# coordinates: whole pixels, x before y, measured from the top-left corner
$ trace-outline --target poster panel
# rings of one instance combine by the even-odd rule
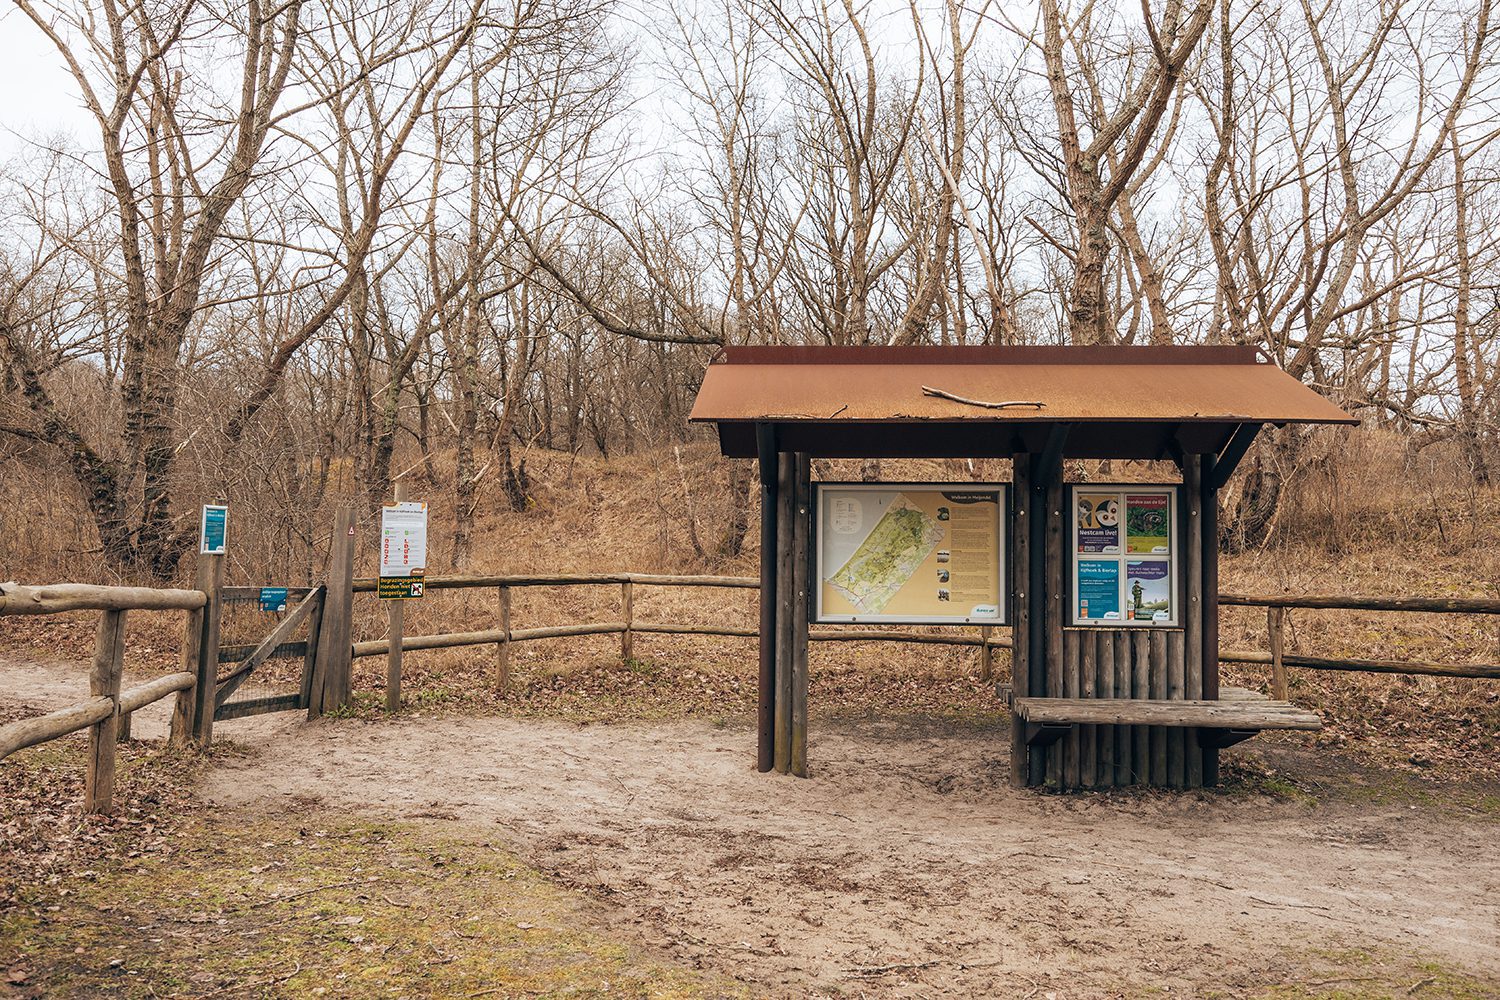
[[[1117,621],[1121,620],[1119,565],[1118,560],[1080,559],[1078,563],[1077,608],[1077,619],[1082,622],[1095,621]]]
[[[1118,553],[1120,549],[1120,498],[1118,494],[1095,493],[1079,493],[1076,497],[1078,527],[1075,536],[1078,553]]]
[[[377,585],[377,596],[382,599],[411,599],[424,597],[425,587],[425,566],[427,559],[427,504],[423,502],[403,502],[382,506],[379,571]]]
[[[1178,625],[1177,593],[1177,554],[1172,540],[1176,531],[1177,487],[1161,485],[1108,485],[1091,484],[1069,486],[1073,557],[1073,625],[1117,623],[1121,625],[1171,627]]]
[[[1131,492],[1125,495],[1127,534],[1127,551],[1132,554],[1142,553],[1165,554],[1170,551],[1169,508],[1169,495],[1160,492],[1146,493]]]
[[[227,550],[227,505],[204,505],[201,512],[200,531],[200,554],[225,554]]]
[[[1171,592],[1170,563],[1166,560],[1134,560],[1126,562],[1127,619],[1136,621],[1169,622],[1173,619]]]
[[[816,484],[814,550],[817,585],[815,618],[821,622],[965,623],[996,624],[1004,623],[1004,528],[1008,497],[1005,484],[871,484]]]

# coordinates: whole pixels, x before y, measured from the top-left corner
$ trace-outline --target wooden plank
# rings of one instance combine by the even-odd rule
[[[757,577],[628,573],[571,573],[567,574],[532,575],[494,574],[426,577],[424,581],[425,590],[490,588],[502,586],[519,587],[546,587],[580,585],[616,585],[627,581],[644,586],[667,586],[745,589],[757,589],[761,584]],[[352,593],[372,593],[377,591],[377,580],[373,578],[351,579]]]
[[[1318,657],[1296,654],[1283,654],[1283,664],[1288,667],[1346,672],[1359,672],[1500,680],[1500,664],[1450,664],[1419,661],[1400,661]],[[1231,650],[1222,652],[1219,656],[1220,661],[1256,664],[1271,664],[1272,660],[1270,653]]]
[[[1045,518],[1044,571],[1045,579],[1045,609],[1043,621],[1045,630],[1046,689],[1049,695],[1060,694],[1064,690],[1063,671],[1064,578],[1063,565],[1063,490],[1061,480],[1061,464],[1057,463],[1051,470],[1046,482],[1045,507],[1042,513]],[[1070,747],[1058,746],[1046,751],[1048,784],[1057,785],[1063,780],[1062,761],[1071,751],[1072,759],[1077,760],[1076,734]]]
[[[1150,670],[1149,639],[1144,631],[1138,629],[1130,632],[1132,679],[1132,697],[1145,700],[1150,699]],[[1133,753],[1139,784],[1151,784],[1155,779],[1151,766],[1149,731],[1145,726],[1135,726],[1132,732]]]
[[[810,491],[810,455],[804,451],[794,455],[794,511],[792,556],[793,560],[791,642],[792,686],[791,755],[790,774],[805,778],[809,775],[807,759],[808,669],[809,581],[811,496]]]
[[[226,557],[222,554],[200,555],[201,578],[207,581],[207,598],[204,608],[201,637],[198,646],[199,659],[195,669],[196,681],[194,689],[194,738],[200,747],[206,749],[211,745],[214,718],[223,606],[220,596],[223,585]]]
[[[1075,640],[1078,650],[1079,697],[1091,699],[1096,697],[1097,675],[1097,644],[1092,633],[1077,633]],[[1078,782],[1081,787],[1089,788],[1098,787],[1097,762],[1097,727],[1089,725],[1079,728]]]
[[[1029,483],[1030,456],[1024,452],[1013,455],[1012,494],[1014,505],[1012,559],[1013,601],[1012,628],[1011,687],[1015,698],[1029,695],[1030,600],[1029,587],[1029,565],[1031,494]],[[1011,784],[1015,787],[1027,787],[1029,750],[1023,720],[1013,713],[1011,731]]]
[[[1194,454],[1186,455],[1183,471],[1186,518],[1178,537],[1184,548],[1186,573],[1184,587],[1186,602],[1184,622],[1184,695],[1189,701],[1202,698],[1202,537],[1200,529],[1202,501],[1201,490],[1201,456]],[[1191,788],[1202,787],[1202,750],[1195,741],[1185,741],[1185,784]]]
[[[1025,698],[1015,700],[1016,711],[1025,721],[1039,725],[1080,724],[1084,723],[1174,727],[1317,731],[1323,727],[1318,714],[1284,703],[1268,702],[1207,700],[1075,699]]]
[[[778,773],[789,774],[791,765],[791,697],[792,693],[791,660],[792,624],[791,594],[793,582],[793,499],[795,472],[793,454],[780,452],[777,456],[778,489],[777,548],[777,618],[775,728],[774,765]]]
[[[101,614],[96,633],[95,653],[90,673],[90,695],[94,698],[109,698],[112,706],[110,713],[93,724],[89,730],[89,738],[84,811],[90,814],[107,814],[112,811],[117,739],[117,709],[120,692],[123,656],[125,644],[126,611],[110,610]]]
[[[44,715],[0,725],[0,759],[22,749],[59,738],[92,726],[115,712],[115,703],[111,698],[100,696]]]
[[[350,674],[352,666],[352,588],[356,523],[353,508],[342,504],[335,512],[331,537],[325,601],[308,707],[308,718],[316,718],[324,712],[347,706],[350,691]]]
[[[303,671],[299,686],[299,708],[306,709],[309,705],[317,654],[317,646],[321,633],[321,623],[326,601],[327,588],[324,584],[315,589],[317,600],[308,623],[308,639],[304,642]]]
[[[118,711],[122,714],[134,712],[171,694],[192,688],[196,682],[196,675],[188,672],[176,672],[143,683],[121,692],[118,697]]]
[[[178,692],[169,730],[169,745],[175,748],[185,747],[195,736],[196,678],[199,669],[201,641],[203,637],[204,605],[188,611],[179,661],[180,670],[195,675],[195,685]],[[194,588],[204,595],[203,605],[207,604],[210,585],[210,565],[204,561],[210,557],[200,555],[195,566]]]
[[[1097,630],[1094,634],[1097,651],[1096,655],[1099,679],[1095,697],[1115,698],[1115,671],[1113,634]],[[1116,762],[1116,738],[1115,727],[1097,726],[1096,730],[1098,737],[1098,759],[1097,768],[1099,784],[1104,787],[1112,787],[1117,783]]]
[[[981,680],[987,682],[992,680],[993,672],[993,649],[991,643],[992,626],[984,625],[979,627],[980,637],[980,674]]]
[[[621,663],[629,663],[633,658],[633,636],[632,632],[633,616],[633,585],[631,581],[627,580],[621,584],[621,596],[622,616],[625,627],[621,634]]]
[[[288,694],[249,699],[225,705],[216,709],[216,722],[279,711],[294,710],[304,707],[299,693]]]
[[[250,675],[254,670],[264,662],[277,647],[284,643],[321,603],[321,595],[317,590],[310,594],[259,643],[254,651],[225,676],[217,678],[214,695],[214,706],[216,711]]]
[[[496,690],[502,697],[507,693],[510,677],[512,629],[511,625],[512,597],[510,587],[503,585],[497,588],[499,607],[499,627],[500,637],[496,644],[497,671]]]
[[[1167,700],[1168,676],[1166,633],[1160,629],[1151,629],[1148,634],[1149,678],[1150,697],[1155,700]],[[1152,780],[1157,786],[1166,786],[1169,782],[1167,767],[1167,744],[1165,727],[1151,727],[1148,739],[1150,744]]]
[[[1453,613],[1495,615],[1500,614],[1500,600],[1487,597],[1448,598],[1408,597],[1382,597],[1347,595],[1263,595],[1219,594],[1218,604],[1257,607],[1270,607],[1430,613]]]
[[[0,616],[39,615],[82,610],[116,611],[127,610],[188,610],[204,607],[204,595],[197,590],[102,586],[71,583],[36,586],[24,586],[12,581],[0,583]]]
[[[1066,630],[1061,633],[1063,697],[1077,699],[1081,693],[1082,652],[1079,632],[1072,630]],[[1082,740],[1079,728],[1074,727],[1058,745],[1055,751],[1061,759],[1059,763],[1061,786],[1068,789],[1081,788],[1081,755]]]
[[[1268,633],[1272,671],[1272,697],[1284,700],[1288,698],[1288,682],[1285,663],[1283,658],[1284,650],[1284,623],[1285,609],[1281,607],[1272,607],[1267,609]]]
[[[1116,677],[1116,698],[1133,698],[1133,670],[1131,660],[1131,647],[1129,634],[1122,630],[1116,630],[1109,633],[1114,649]],[[1114,728],[1116,743],[1117,785],[1124,786],[1136,784],[1139,780],[1134,753],[1134,732],[1130,727],[1118,726]]]
[[[503,630],[496,629],[465,633],[454,633],[423,636],[404,636],[403,647],[406,652],[477,645],[488,645],[500,642],[508,634]],[[509,631],[509,638],[512,643],[543,639],[593,635],[616,634],[624,629],[624,622],[606,622],[576,625],[550,626]],[[389,640],[382,639],[355,643],[351,654],[356,658],[388,654]],[[641,626],[637,626],[638,631],[646,630]]]
[[[1167,673],[1167,699],[1172,700],[1185,700],[1185,635],[1180,629],[1166,633]],[[1184,788],[1186,779],[1186,747],[1187,741],[1183,732],[1177,729],[1171,729],[1166,732],[1167,782],[1171,788]]]

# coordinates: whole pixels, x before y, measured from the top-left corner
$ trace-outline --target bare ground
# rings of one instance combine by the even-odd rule
[[[786,996],[1110,996],[1148,991],[1233,996],[1361,979],[1358,968],[1332,980],[1317,978],[1326,957],[1351,955],[1461,973],[1500,992],[1500,865],[1494,809],[1468,809],[1441,795],[1362,794],[1375,786],[1330,758],[1296,750],[1270,751],[1280,768],[1305,780],[1336,770],[1315,798],[1216,793],[1050,796],[1008,788],[1005,736],[994,727],[916,719],[814,721],[809,782],[752,772],[753,733],[700,721],[582,726],[552,721],[406,716],[384,722],[305,721],[291,713],[221,724],[216,734],[257,750],[212,770],[200,791],[211,802],[268,816],[317,810],[488,826],[540,869],[610,901],[621,927],[678,956]],[[81,671],[0,660],[0,703],[46,709],[78,699]],[[137,719],[136,735],[149,737],[164,729],[164,703]]]

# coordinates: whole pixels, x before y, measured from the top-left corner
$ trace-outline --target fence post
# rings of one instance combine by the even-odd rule
[[[980,669],[982,681],[991,681],[993,672],[992,661],[992,651],[990,645],[990,639],[992,627],[987,625],[983,625],[979,628],[981,640]]]
[[[393,713],[400,709],[400,695],[404,630],[404,600],[392,599],[387,602],[389,644],[387,662],[386,710]],[[393,500],[399,504],[406,500],[407,492],[405,484],[399,481],[394,485]]]
[[[195,670],[197,678],[193,693],[193,735],[199,746],[206,749],[211,744],[214,719],[222,612],[222,590],[225,567],[223,554],[200,555],[198,577],[203,582],[207,599],[203,611]]]
[[[1284,639],[1284,622],[1285,608],[1278,606],[1268,607],[1268,630],[1272,668],[1272,695],[1274,699],[1284,701],[1289,697],[1288,682],[1283,655]]]
[[[627,579],[622,584],[622,613],[624,625],[624,629],[621,635],[621,655],[622,663],[628,663],[633,657],[633,583]]]
[[[498,589],[500,628],[504,636],[497,645],[497,665],[498,669],[497,690],[502,697],[507,692],[510,668],[511,600],[511,587],[502,584]]]
[[[325,601],[309,698],[308,718],[313,719],[328,711],[346,706],[350,697],[352,657],[352,613],[355,533],[355,513],[351,506],[345,505],[336,509],[331,542]]]
[[[118,713],[126,617],[126,611],[103,611],[96,633],[96,648],[90,676],[90,693],[92,697],[107,696],[114,704],[112,713],[90,727],[85,794],[85,811],[90,814],[106,814],[111,811],[116,760]]]
[[[197,675],[203,624],[209,587],[204,559],[212,557],[200,556],[196,565],[193,588],[205,594],[205,606],[188,610],[180,659],[180,671]],[[195,709],[196,685],[177,692],[169,733],[169,746],[180,748],[187,745],[195,731]]]

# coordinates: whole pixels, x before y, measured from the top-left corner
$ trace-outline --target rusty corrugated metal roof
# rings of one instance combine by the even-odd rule
[[[1135,348],[1059,347],[1025,348],[945,347],[890,348],[746,347],[728,348],[709,366],[690,415],[691,421],[723,423],[759,422],[906,423],[981,421],[1004,423],[1066,422],[1255,423],[1359,423],[1356,419],[1258,355],[1253,347],[1183,347]],[[923,393],[923,386],[971,399],[992,402],[1033,399],[1043,406],[989,409]]]

